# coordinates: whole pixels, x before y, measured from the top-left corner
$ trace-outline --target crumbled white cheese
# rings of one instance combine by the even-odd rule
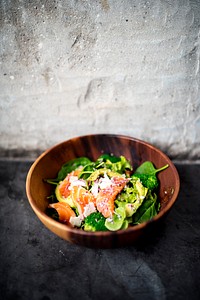
[[[76,217],[71,216],[69,222],[70,222],[72,226],[80,227],[82,222],[82,217],[80,216],[74,216]]]
[[[113,223],[113,218],[109,217],[108,219],[107,217],[107,221],[111,223]]]
[[[91,192],[96,198],[98,194],[98,191],[99,187],[98,182],[94,182],[94,183],[91,189]]]
[[[70,176],[69,183],[70,181],[70,185],[69,190],[71,190],[73,186],[81,186],[85,187],[86,186],[86,182],[82,179],[79,179],[78,176]]]
[[[96,210],[95,206],[93,202],[89,202],[84,208],[83,216],[86,217],[92,213],[97,211]]]
[[[69,182],[72,183],[74,181],[78,180],[78,176],[72,176],[72,174],[69,178]]]
[[[104,177],[101,178],[99,184],[100,189],[105,189],[111,186],[112,184],[111,178],[110,180],[106,173],[105,172]]]
[[[71,184],[71,185],[76,186],[85,186],[86,188],[86,182],[84,180],[80,179],[76,180],[74,180]]]

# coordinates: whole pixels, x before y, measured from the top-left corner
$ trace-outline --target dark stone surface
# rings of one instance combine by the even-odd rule
[[[200,186],[199,182],[200,174],[200,165],[180,164],[176,165],[180,175],[181,183],[181,189],[177,202],[154,236],[134,246],[117,249],[90,249],[74,245],[62,240],[43,226],[32,210],[27,200],[25,192],[25,180],[31,162],[9,161],[0,161],[0,266],[0,299],[41,300],[94,299],[137,299],[200,299]]]

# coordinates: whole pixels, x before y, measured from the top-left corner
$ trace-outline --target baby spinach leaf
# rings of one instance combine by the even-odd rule
[[[50,184],[54,184],[57,185],[60,181],[64,180],[68,173],[72,172],[73,171],[79,167],[82,166],[84,167],[85,166],[92,163],[90,159],[86,157],[80,157],[71,160],[64,164],[62,166],[58,173],[57,177],[53,179],[45,179],[46,182]]]
[[[167,164],[164,166],[158,169],[156,169],[151,161],[146,161],[138,167],[135,172],[135,174],[141,174],[154,175],[159,172],[167,168],[169,165]]]
[[[89,176],[93,173],[96,168],[94,167],[96,167],[94,162],[92,162],[90,163],[85,165],[82,170],[79,176],[79,178],[81,178],[85,180],[87,180]]]
[[[147,196],[146,198],[133,216],[133,224],[139,224],[143,222],[147,221],[151,219],[158,214],[159,206],[157,202],[157,195],[155,194],[152,195],[150,191],[149,191]]]
[[[69,173],[73,171],[79,167],[81,166],[85,166],[90,163],[91,163],[91,160],[89,158],[85,157],[78,157],[80,158],[76,158],[69,161],[63,165],[58,173],[57,180],[59,181],[64,180],[64,179],[67,175]]]
[[[120,161],[121,160],[120,157],[115,157],[117,156],[106,154],[101,155],[98,159],[98,161],[102,161],[101,160],[105,162],[108,160],[112,163],[115,163]]]

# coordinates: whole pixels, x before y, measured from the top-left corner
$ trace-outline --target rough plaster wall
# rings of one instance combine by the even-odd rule
[[[179,0],[125,1],[104,0],[54,1],[0,0],[0,122],[0,146],[2,156],[10,149],[23,154],[23,150],[41,150],[74,136],[92,133],[119,133],[143,139],[156,145],[173,158],[200,159],[200,75],[199,71],[200,35],[200,1]]]

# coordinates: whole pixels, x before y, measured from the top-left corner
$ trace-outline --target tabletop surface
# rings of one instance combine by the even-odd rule
[[[1,203],[0,210],[0,299],[40,300],[97,299],[110,300],[127,299],[159,299],[200,299],[200,164],[175,164],[180,175],[181,187],[178,198],[167,217],[163,221],[154,235],[130,247],[111,249],[92,249],[72,244],[61,239],[44,227],[32,210],[26,197],[25,186],[26,175],[32,163],[31,161],[0,160],[0,199]]]

